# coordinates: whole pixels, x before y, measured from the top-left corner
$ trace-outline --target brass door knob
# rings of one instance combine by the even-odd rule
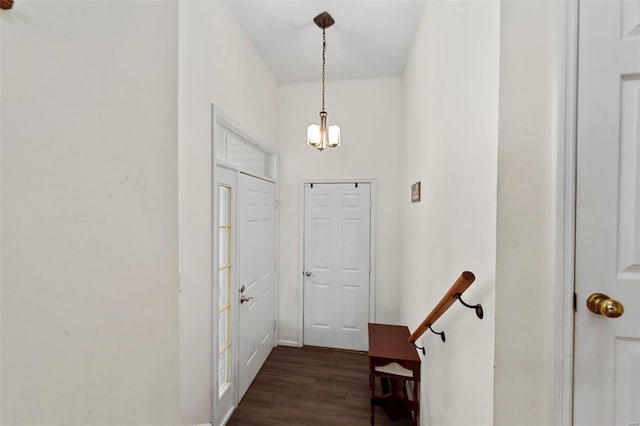
[[[588,298],[586,304],[589,310],[594,313],[599,315],[603,315],[610,318],[615,318],[620,317],[624,312],[624,306],[619,302],[602,293],[593,293]]]

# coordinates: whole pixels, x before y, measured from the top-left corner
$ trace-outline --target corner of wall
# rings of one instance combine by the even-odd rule
[[[447,344],[431,344],[430,362],[423,367],[422,396],[427,424],[493,424],[493,415],[496,242],[499,58],[500,4],[493,2],[427,2],[405,71],[404,79],[406,152],[402,184],[406,189],[413,182],[422,181],[422,201],[415,204],[403,199],[401,221],[404,225],[401,250],[403,260],[401,266],[402,320],[412,328],[428,314],[463,270],[473,271],[478,278],[466,294],[469,300],[483,305],[486,314],[482,321],[456,304],[438,321],[437,328],[447,331]],[[421,340],[433,339],[426,335]]]
[[[558,5],[554,2],[501,2],[500,118],[497,243],[496,300],[496,336],[494,404],[496,425],[510,425],[516,423],[547,424],[552,420],[553,358],[553,343],[549,336],[553,336],[555,240],[554,209],[556,205],[553,177],[555,173],[553,160],[557,136],[558,88]],[[525,300],[531,303],[514,303],[514,300]]]
[[[211,370],[212,351],[211,347],[212,299],[210,261],[213,255],[211,222],[213,214],[212,193],[213,154],[211,150],[211,103],[252,134],[261,136],[260,142],[276,147],[276,81],[240,27],[229,7],[222,1],[205,2],[181,1],[179,5],[179,237],[180,284],[180,387],[181,391],[180,414],[181,424],[193,424],[211,421],[213,417],[211,387],[214,374]]]

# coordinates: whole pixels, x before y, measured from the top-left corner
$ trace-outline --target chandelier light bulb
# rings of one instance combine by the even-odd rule
[[[332,148],[335,147],[339,146],[341,142],[340,127],[337,125],[330,125],[328,131],[328,146]]]
[[[311,146],[315,148],[319,147],[321,142],[320,131],[320,126],[316,124],[312,124],[308,126],[307,133],[307,143]]]

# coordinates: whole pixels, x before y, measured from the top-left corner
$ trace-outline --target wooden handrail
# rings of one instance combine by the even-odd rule
[[[414,343],[431,325],[437,321],[440,317],[456,300],[456,295],[462,295],[475,280],[475,275],[469,271],[464,271],[452,285],[449,290],[431,312],[408,339],[409,343]]]

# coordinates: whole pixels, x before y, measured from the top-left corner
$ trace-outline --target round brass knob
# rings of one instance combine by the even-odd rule
[[[624,312],[624,306],[619,302],[602,293],[593,293],[588,298],[586,304],[589,310],[594,313],[599,315],[603,315],[610,318],[615,318],[620,317]]]

